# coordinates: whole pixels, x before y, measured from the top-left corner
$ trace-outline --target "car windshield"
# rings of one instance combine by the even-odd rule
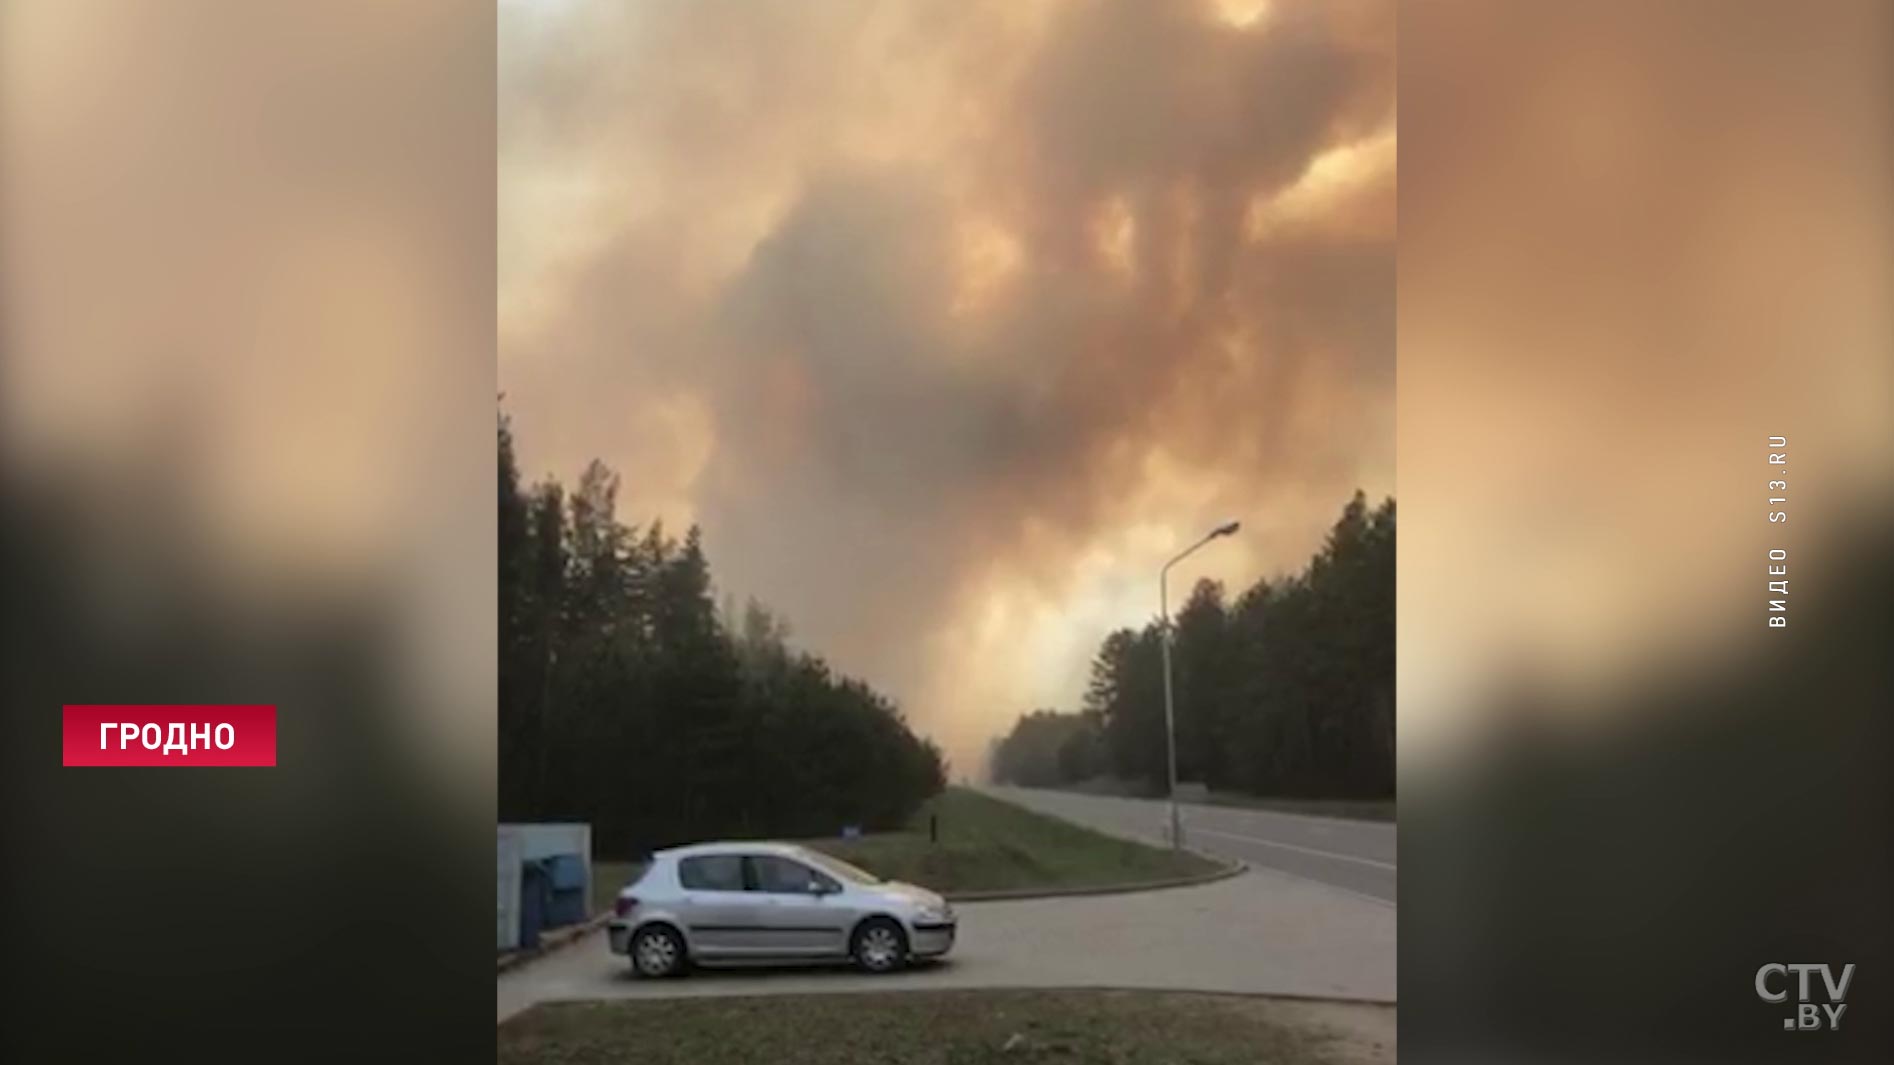
[[[802,853],[812,864],[842,879],[861,884],[873,885],[881,883],[882,879],[849,863],[823,853],[808,849]]]

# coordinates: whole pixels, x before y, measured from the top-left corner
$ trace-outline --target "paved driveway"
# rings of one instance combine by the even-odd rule
[[[1396,837],[1394,824],[1288,814],[1246,808],[1180,803],[1185,842],[1196,849],[1323,883],[1391,904],[1396,900]],[[1000,798],[1116,835],[1164,845],[1168,821],[1168,804],[1161,800],[1122,798],[1046,790],[994,786],[981,789]]]
[[[498,977],[498,1014],[502,1020],[542,1000],[867,991],[955,987],[1128,987],[1296,995],[1391,1003],[1395,998],[1395,914],[1392,906],[1303,879],[1260,869],[1204,886],[1132,894],[957,904],[962,924],[956,950],[945,963],[890,976],[872,977],[845,969],[704,970],[680,980],[649,981],[632,978],[625,960],[609,953],[604,935],[596,934]]]

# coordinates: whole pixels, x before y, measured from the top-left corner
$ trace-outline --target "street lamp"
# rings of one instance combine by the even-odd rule
[[[1170,838],[1172,849],[1180,849],[1182,841],[1181,824],[1176,794],[1177,782],[1177,767],[1171,663],[1171,626],[1168,611],[1167,578],[1171,567],[1215,538],[1232,535],[1240,529],[1240,522],[1233,520],[1217,527],[1167,562],[1160,571],[1161,643],[1162,647],[1169,795]]]

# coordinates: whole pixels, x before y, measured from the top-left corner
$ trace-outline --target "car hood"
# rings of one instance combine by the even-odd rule
[[[875,886],[877,892],[896,901],[933,908],[944,908],[947,902],[940,894],[920,886],[898,881],[889,881]]]

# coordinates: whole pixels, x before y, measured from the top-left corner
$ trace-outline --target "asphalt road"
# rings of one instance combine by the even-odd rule
[[[625,959],[608,953],[606,936],[595,934],[499,976],[498,1015],[501,1022],[536,1003],[550,1000],[897,990],[942,987],[1128,987],[1296,996],[1383,1003],[1395,1002],[1394,826],[1192,804],[1184,809],[1186,843],[1205,852],[1244,860],[1252,869],[1243,875],[1196,887],[1126,894],[960,903],[961,935],[947,962],[889,976],[867,976],[842,967],[703,971],[681,980],[635,980]],[[995,787],[993,795],[1115,835],[1161,843],[1168,818],[1165,802]]]
[[[556,1000],[891,991],[967,987],[1124,987],[1309,997],[1379,1003],[1396,1001],[1394,907],[1299,878],[1255,868],[1242,875],[1195,887],[1123,894],[959,903],[960,936],[947,961],[879,977],[844,968],[703,969],[679,980],[645,980],[634,977],[626,958],[610,954],[606,936],[595,934],[499,975],[498,1018],[502,1022],[536,1003]]]
[[[1396,901],[1396,844],[1394,824],[1289,814],[1246,808],[1180,803],[1186,845],[1209,854],[1238,859],[1256,868],[1272,870],[1319,883],[1390,905]],[[1168,822],[1168,803],[1161,801],[1010,787],[993,786],[982,789],[997,797],[1121,837],[1163,844]]]

